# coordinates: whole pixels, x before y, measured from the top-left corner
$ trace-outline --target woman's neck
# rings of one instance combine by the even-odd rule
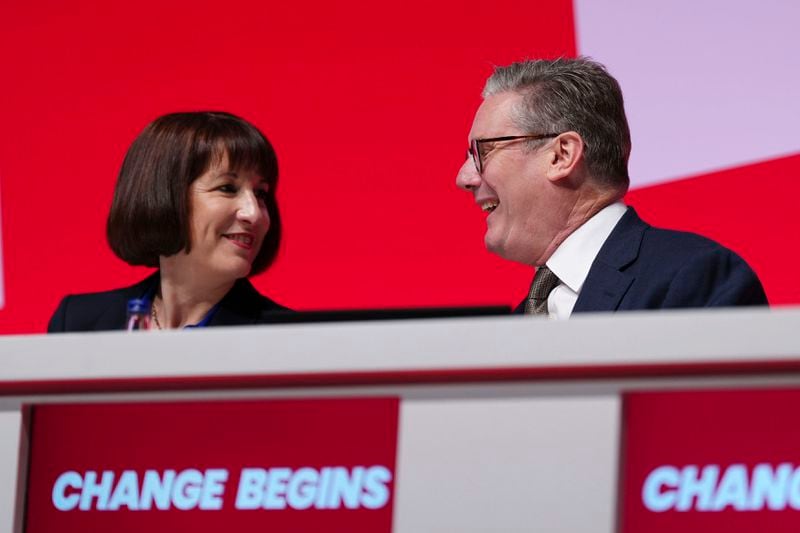
[[[159,292],[153,303],[158,324],[162,329],[180,328],[200,322],[211,309],[215,305],[226,295],[236,281],[228,281],[211,280],[194,272],[190,269],[180,268],[168,258],[162,258],[160,267],[160,285]]]

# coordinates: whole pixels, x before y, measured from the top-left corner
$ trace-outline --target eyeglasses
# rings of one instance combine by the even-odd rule
[[[558,137],[559,133],[550,133],[547,134],[508,136],[472,140],[467,150],[467,158],[471,157],[479,174],[483,174],[484,160],[489,151],[482,149],[481,144],[517,140],[522,139],[535,140]]]

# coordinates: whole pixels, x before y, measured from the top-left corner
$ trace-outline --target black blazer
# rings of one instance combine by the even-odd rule
[[[573,313],[581,312],[764,305],[769,303],[758,277],[742,258],[730,250],[707,238],[690,233],[654,228],[642,220],[633,209],[629,208],[607,239],[592,265],[574,308]],[[524,301],[516,311],[523,312]]]
[[[126,328],[127,301],[133,298],[140,298],[152,292],[160,280],[158,271],[141,282],[126,288],[102,292],[67,296],[63,298],[48,324],[48,333],[61,332],[121,330]],[[266,318],[270,313],[281,312],[289,312],[289,310],[257,292],[250,282],[245,278],[239,279],[219,303],[219,307],[207,326],[251,325],[267,322]]]

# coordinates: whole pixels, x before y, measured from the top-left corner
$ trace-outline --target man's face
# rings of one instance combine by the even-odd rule
[[[551,147],[554,139],[548,139],[531,151],[523,140],[506,141],[483,145],[483,173],[479,175],[471,157],[467,159],[458,172],[456,183],[461,188],[472,192],[476,202],[488,215],[485,243],[488,250],[510,260],[532,265],[543,264],[555,248],[555,238],[565,223],[555,192],[555,186],[548,178],[548,163],[554,155]],[[518,135],[551,133],[521,131],[512,121],[514,106],[520,102],[522,96],[511,91],[487,97],[477,111],[469,136],[469,140]]]

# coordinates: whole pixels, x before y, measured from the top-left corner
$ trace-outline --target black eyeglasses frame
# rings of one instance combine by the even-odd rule
[[[504,136],[491,138],[473,139],[467,149],[467,158],[471,157],[478,173],[482,176],[484,164],[483,156],[480,152],[480,145],[485,143],[509,141],[524,139],[533,140],[537,140],[557,137],[561,133],[549,133],[545,134],[518,135],[510,136]]]

